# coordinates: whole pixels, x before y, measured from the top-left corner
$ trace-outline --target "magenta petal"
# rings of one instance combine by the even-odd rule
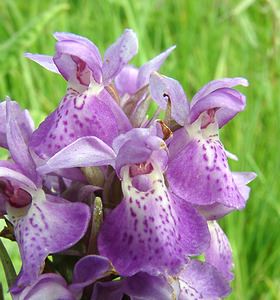
[[[140,67],[137,82],[137,87],[140,88],[148,84],[149,82],[150,76],[152,72],[156,71],[160,70],[159,69],[166,59],[170,54],[176,47],[177,46],[172,46],[163,52],[146,63]]]
[[[121,97],[125,94],[129,94],[130,95],[134,94],[137,90],[137,85],[138,69],[132,66],[129,65],[125,65],[115,79],[115,85]]]
[[[239,190],[235,183],[231,172],[229,168],[225,152],[220,140],[209,138],[207,140],[201,139],[192,139],[181,152],[169,163],[169,167],[167,171],[167,177],[169,186],[174,193],[187,201],[197,205],[210,205],[217,202],[232,208],[241,209],[245,207],[245,200]]]
[[[50,71],[55,73],[59,73],[59,71],[56,66],[53,60],[53,56],[51,56],[39,54],[25,53],[25,57],[37,63],[42,66],[46,69]]]
[[[101,67],[100,62],[91,49],[82,43],[75,41],[67,40],[57,41],[56,48],[56,54],[53,59],[58,69],[67,81],[75,83],[80,83],[85,85],[89,85],[90,75],[85,83],[81,78],[85,75],[83,74],[89,69],[95,81],[99,83],[101,82]]]
[[[102,68],[103,80],[104,84],[107,84],[117,76],[122,69],[132,58],[138,51],[138,42],[136,34],[130,29],[126,29],[119,39],[107,49],[104,55],[104,60]]]
[[[182,126],[184,125],[187,119],[189,111],[189,104],[187,100],[186,96],[182,87],[178,81],[168,77],[159,74],[155,72],[150,76],[150,88],[151,94],[153,98],[157,103],[161,109],[166,110],[170,100],[171,110],[171,116],[176,122]]]
[[[232,175],[235,182],[243,198],[247,201],[249,197],[250,189],[247,185],[249,183],[255,179],[257,175],[253,172],[232,172]]]
[[[27,177],[20,172],[14,170],[9,167],[2,167],[1,165],[0,170],[0,178],[6,179],[20,187],[27,190],[31,189],[36,190],[36,186],[33,181],[32,181]]]
[[[7,96],[7,100],[0,103],[0,121],[1,119],[0,126],[0,147],[3,147],[8,148],[7,139],[6,140],[7,128],[7,103],[9,102],[9,109],[12,114],[12,117],[16,118],[17,123],[21,130],[21,134],[22,134],[25,142],[27,143],[34,129],[34,124],[32,119],[28,111],[26,110],[22,110],[16,101],[11,101]]]
[[[209,263],[215,267],[216,267],[219,272],[229,281],[233,279],[233,275],[231,271],[233,267],[232,256],[232,252],[230,244],[225,234],[217,222],[213,221],[208,223],[209,225],[209,229],[211,237],[210,243],[209,247],[205,253],[205,258],[207,263]]]
[[[54,37],[59,41],[64,41],[66,40],[75,42],[80,44],[89,49],[94,58],[98,63],[100,66],[102,63],[102,59],[98,49],[97,46],[88,39],[82,36],[71,33],[63,32],[56,32],[55,34],[54,32]]]
[[[246,100],[245,96],[231,87],[238,85],[248,86],[247,80],[242,78],[224,78],[226,79],[216,80],[209,83],[200,90],[193,98],[191,102],[191,109],[189,118],[191,123],[192,123],[198,118],[201,113],[210,109],[218,109],[215,114],[219,127],[222,127],[230,120],[239,112],[245,108]]]
[[[86,231],[90,217],[89,207],[81,203],[72,203],[60,198],[49,195],[45,196],[44,191],[40,190],[33,194],[33,200],[31,206],[28,210],[27,214],[23,216],[17,216],[18,210],[9,211],[9,216],[15,228],[16,239],[19,245],[22,261],[22,268],[16,282],[12,288],[14,292],[21,289],[35,281],[38,277],[43,267],[45,258],[50,254],[62,251],[72,246],[82,238]]]
[[[36,282],[29,287],[27,287],[21,292],[17,294],[13,294],[13,300],[37,300],[39,299],[44,300],[75,300],[74,296],[70,292],[67,287],[67,284],[64,279],[60,276],[56,274],[50,273],[45,273],[47,274],[40,275]]]
[[[196,104],[191,107],[190,117],[190,122],[192,123],[199,117],[201,113],[211,109],[217,109],[215,115],[220,128],[222,127],[230,120],[240,111],[244,110],[246,103],[246,99],[244,95],[239,92],[232,89],[227,88],[223,88],[211,93],[204,98],[199,99]]]
[[[97,166],[108,165],[114,165],[115,158],[115,154],[113,150],[106,144],[101,140],[95,137],[89,137],[83,137],[78,139],[58,152],[46,162],[46,164],[39,167],[38,172],[42,174],[49,173],[61,169],[77,167]]]
[[[11,156],[14,161],[19,167],[23,173],[30,178],[33,182],[38,183],[38,179],[36,171],[36,167],[34,162],[29,151],[28,145],[30,136],[27,136],[27,129],[31,130],[32,129],[27,127],[29,126],[29,120],[26,119],[24,123],[19,121],[24,121],[20,118],[22,113],[19,109],[18,105],[7,100],[6,106],[7,112],[7,133],[6,131],[7,138],[7,142]]]
[[[248,82],[245,78],[237,77],[235,78],[225,78],[211,81],[201,88],[194,96],[191,103],[191,106],[193,106],[201,99],[215,91],[224,88],[231,88],[238,85],[247,86],[248,86]]]
[[[181,292],[178,300],[193,300],[198,299],[213,300],[217,300],[228,295],[231,290],[229,284],[217,270],[216,268],[209,264],[205,263],[195,260],[191,260],[187,265],[185,269],[181,272],[179,276],[180,288]]]
[[[108,276],[112,270],[112,267],[108,259],[104,257],[96,255],[90,255],[84,257],[78,261],[74,268],[72,284],[69,287],[73,294],[78,296],[82,293],[83,288],[93,283],[97,280],[102,278]]]
[[[212,203],[214,204],[206,205],[197,205],[195,206],[196,208],[199,212],[202,215],[208,220],[216,220],[221,218],[228,214],[236,208],[226,206],[220,203]]]
[[[119,136],[114,140],[113,144],[113,148],[117,154],[116,163],[115,169],[116,169],[118,176],[120,173],[120,169],[125,165],[146,162],[151,156],[155,155],[157,160],[162,160],[162,167],[164,170],[168,160],[166,147],[164,142],[160,137],[151,135],[150,129],[144,128],[134,128],[126,133]]]
[[[30,146],[38,155],[44,158],[48,158],[77,139],[84,136],[94,136],[101,139],[106,143],[110,145],[119,132],[118,127],[118,121],[109,106],[109,102],[114,101],[106,91],[102,91],[98,96],[83,94],[80,94],[70,88],[57,109],[43,121],[37,130],[33,134],[31,139]],[[108,105],[104,103],[108,100]]]
[[[197,214],[191,206],[168,193],[164,181],[163,176],[157,171],[153,171],[150,176],[152,188],[146,192],[142,192],[133,187],[128,176],[128,167],[123,172],[122,190],[123,188],[124,198],[120,204],[106,217],[101,229],[98,242],[98,248],[101,254],[109,258],[118,272],[122,275],[129,276],[141,271],[156,275],[160,272],[176,273],[178,269],[185,261],[184,256],[190,254],[196,255],[202,252],[208,245],[209,239],[209,235],[205,220]]]

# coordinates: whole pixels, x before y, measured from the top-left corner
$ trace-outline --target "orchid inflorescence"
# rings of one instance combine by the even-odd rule
[[[228,239],[216,221],[230,212],[244,208],[251,189],[246,185],[256,176],[250,172],[231,172],[227,159],[236,157],[226,150],[219,138],[219,129],[245,108],[245,96],[233,88],[238,85],[247,86],[247,80],[242,78],[227,78],[211,81],[196,93],[192,100],[188,100],[182,87],[177,80],[161,75],[157,71],[175,47],[170,48],[138,68],[128,64],[138,50],[138,42],[134,31],[127,29],[114,44],[107,49],[102,60],[98,48],[86,38],[68,33],[55,33],[56,51],[54,56],[27,53],[26,56],[52,72],[60,74],[67,82],[67,90],[58,107],[35,129],[28,111],[20,108],[17,102],[7,99],[0,104],[0,146],[9,150],[9,159],[0,161],[0,216],[5,219],[19,247],[23,267],[10,289],[13,299],[114,299],[189,299],[217,299],[229,295],[232,278],[232,252]],[[8,233],[4,229],[2,236]]]

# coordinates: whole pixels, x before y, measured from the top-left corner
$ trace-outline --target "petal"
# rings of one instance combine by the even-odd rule
[[[32,181],[27,177],[21,173],[12,169],[8,167],[0,167],[0,178],[6,179],[14,183],[20,187],[21,187],[28,190],[31,189],[36,190],[36,186],[33,181]]]
[[[207,205],[197,205],[195,206],[196,208],[199,212],[202,215],[208,220],[216,220],[221,218],[233,211],[234,209],[233,207],[229,207],[219,203],[213,203],[215,204]]]
[[[119,129],[118,120],[108,105],[103,102],[109,101],[114,101],[109,94],[104,90],[97,96],[84,94],[80,94],[70,88],[57,109],[43,121],[37,130],[33,134],[31,139],[30,146],[35,152],[38,155],[43,158],[47,158],[52,156],[57,152],[79,138],[85,136],[94,136],[102,140],[109,145],[111,144],[113,140],[119,133]]]
[[[42,299],[55,300],[61,299],[66,300],[75,300],[74,296],[71,293],[67,288],[67,284],[64,279],[60,276],[56,274],[51,273],[47,273],[40,276],[33,285],[24,289],[21,293],[17,294],[13,294],[13,300],[38,300]]]
[[[104,61],[102,67],[102,72],[103,80],[104,84],[107,84],[117,76],[122,69],[132,58],[132,57],[136,55],[138,51],[138,42],[136,34],[130,29],[126,29],[119,39],[107,49],[104,55]]]
[[[108,276],[112,270],[112,267],[108,259],[104,257],[95,255],[90,255],[84,257],[78,261],[74,268],[72,284],[69,287],[73,294],[77,296],[82,293],[83,288],[93,283],[97,280],[102,278]]]
[[[100,254],[109,258],[118,272],[122,275],[129,276],[141,271],[156,275],[160,272],[165,273],[165,272],[174,273],[185,261],[184,256],[188,254],[197,254],[207,248],[209,240],[209,235],[206,223],[203,218],[199,216],[193,208],[176,197],[169,194],[165,185],[162,173],[156,168],[149,174],[151,181],[151,189],[145,192],[140,191],[133,186],[128,167],[124,167],[122,171],[123,173],[122,187],[124,198],[120,204],[106,217],[100,232],[98,242],[98,247]]]
[[[51,253],[56,253],[64,250],[72,246],[82,238],[86,231],[90,218],[90,211],[87,205],[80,203],[71,203],[61,198],[48,195],[45,196],[44,191],[40,190],[33,194],[33,201],[26,215],[19,217],[9,215],[10,219],[14,225],[16,238],[20,249],[22,264],[22,269],[12,289],[15,292],[33,283],[38,277],[43,267],[45,258]]]
[[[242,78],[225,78],[225,79],[213,81],[209,83],[200,90],[193,98],[191,102],[190,123],[192,123],[198,118],[201,113],[210,109],[217,108],[216,114],[216,118],[220,127],[222,127],[230,120],[240,111],[244,110],[246,102],[245,96],[231,87],[238,85],[248,86],[247,80]]]
[[[90,50],[95,59],[98,63],[100,66],[102,63],[102,59],[99,51],[97,47],[93,42],[88,39],[82,36],[71,33],[63,32],[57,32],[53,34],[55,35],[53,36],[57,39],[55,40],[61,41],[66,40],[71,41],[82,44],[84,46]]]
[[[34,124],[32,119],[28,111],[26,110],[21,110],[21,109],[17,102],[13,101],[11,101],[8,97],[7,100],[0,103],[0,117],[1,121],[0,126],[0,147],[3,147],[8,148],[7,139],[6,141],[7,119],[7,104],[9,101],[10,112],[11,110],[13,114],[16,118],[20,128],[25,141],[28,142],[29,139],[34,129]]]
[[[77,167],[97,166],[108,165],[114,165],[115,155],[114,151],[106,144],[101,140],[95,137],[84,137],[78,139],[58,152],[46,162],[46,164],[39,167],[38,170],[41,174],[49,173],[61,169]]]
[[[215,91],[222,88],[231,88],[235,86],[240,85],[247,87],[248,83],[247,79],[239,77],[235,77],[237,78],[225,78],[211,81],[201,88],[195,95],[192,100],[191,105],[192,106],[193,106],[201,99]]]
[[[187,100],[186,96],[182,87],[178,81],[168,77],[159,74],[155,72],[150,76],[150,89],[152,97],[157,103],[161,109],[166,110],[168,107],[168,105],[171,105],[171,117],[179,124],[183,126],[186,122],[189,111],[189,104]]]
[[[257,175],[253,172],[232,172],[232,175],[235,182],[243,198],[247,201],[249,197],[250,189],[247,185],[249,183],[255,179]]]
[[[127,94],[131,95],[137,92],[137,85],[138,69],[132,66],[128,65],[126,65],[115,78],[115,85],[118,91],[120,96]]]
[[[221,228],[217,222],[213,221],[214,222],[208,222],[211,238],[209,247],[205,253],[205,258],[206,262],[211,264],[213,266],[223,275],[225,279],[229,281],[233,279],[233,275],[231,271],[233,267],[232,256],[232,250],[229,242],[226,236]]]
[[[89,76],[86,81],[81,77],[85,76],[84,72],[88,70],[90,71],[92,76],[97,83],[101,83],[101,64],[100,55],[98,50],[95,45],[89,42],[89,40],[87,44],[83,39],[77,38],[73,38],[69,37],[69,39],[59,39],[56,45],[56,53],[53,59],[59,71],[67,81],[88,85],[90,78]]]
[[[231,291],[230,287],[228,283],[214,267],[207,263],[205,263],[195,260],[191,260],[183,271],[179,275],[181,294],[180,292],[179,300],[193,300],[197,299],[208,300],[217,300],[228,295]]]
[[[169,163],[169,167],[167,171],[167,177],[170,188],[176,195],[194,204],[201,205],[210,205],[217,202],[232,208],[241,209],[245,207],[245,201],[235,183],[231,172],[229,168],[225,152],[223,146],[219,140],[214,138],[202,139],[204,138],[192,139],[180,153]]]
[[[53,56],[51,56],[39,54],[25,53],[24,56],[29,59],[37,63],[42,66],[46,69],[52,72],[60,74],[60,73],[55,64],[53,60]]]
[[[172,46],[163,52],[146,63],[140,67],[139,72],[137,83],[137,87],[140,88],[141,88],[149,83],[150,76],[152,72],[157,71],[158,71],[161,66],[169,55],[176,47],[177,46]]]
[[[28,144],[30,136],[26,136],[27,131],[23,129],[28,128],[29,123],[27,119],[24,123],[18,121],[24,121],[20,119],[21,112],[17,104],[7,101],[6,105],[7,113],[6,111],[7,117],[7,130],[6,134],[7,138],[7,142],[11,156],[14,161],[19,167],[24,174],[30,178],[33,182],[38,183],[39,178],[38,178],[35,164],[33,160],[29,151]],[[25,125],[25,127],[20,127]]]
[[[161,138],[151,135],[150,129],[138,128],[134,128],[125,134],[121,135],[114,140],[113,147],[117,154],[116,163],[116,171],[119,176],[121,168],[125,165],[145,162],[153,156],[156,156],[157,161],[162,160],[162,169],[165,169],[168,160],[167,155],[166,146],[164,142]]]
[[[158,276],[152,276],[146,273],[141,272],[137,274],[124,280],[124,293],[130,297],[130,299],[135,300],[145,299],[146,300],[168,300],[173,299],[173,290],[166,280],[162,277]]]

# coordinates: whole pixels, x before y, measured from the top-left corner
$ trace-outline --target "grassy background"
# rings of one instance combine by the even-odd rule
[[[280,79],[280,6],[277,0],[258,1],[250,0],[221,0],[131,1],[112,0],[108,1],[25,1],[1,0],[0,7],[0,99],[8,95],[15,99],[24,107],[28,107],[38,122],[57,105],[65,90],[65,82],[57,75],[50,73],[22,57],[24,51],[53,54],[54,50],[54,40],[51,35],[55,31],[69,31],[86,36],[94,41],[102,52],[127,27],[133,28],[138,34],[140,49],[139,54],[132,62],[138,66],[171,45],[176,43],[177,47],[161,70],[165,74],[176,78],[181,81],[190,97],[206,82],[215,78],[241,76],[247,77],[251,85],[246,89],[242,89],[248,97],[247,109],[241,114],[221,132],[222,139],[227,149],[239,156],[239,161],[231,164],[233,170],[254,170],[259,176],[252,185],[251,197],[246,209],[242,212],[236,212],[226,217],[222,224],[231,241],[234,253],[235,269],[236,278],[233,283],[233,292],[229,299],[279,299],[280,291],[280,238],[279,231],[280,223],[279,180],[280,162],[279,155]],[[7,248],[17,258],[16,247],[13,243]],[[0,265],[0,280],[4,282],[3,271]]]

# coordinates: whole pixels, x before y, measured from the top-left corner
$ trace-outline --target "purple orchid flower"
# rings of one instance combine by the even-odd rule
[[[2,105],[6,107],[6,111],[4,121],[6,125],[5,134],[5,140],[11,156],[12,161],[0,161],[0,188],[2,203],[2,208],[10,221],[13,225],[16,239],[19,246],[22,262],[22,268],[18,277],[11,290],[17,292],[28,285],[32,284],[38,277],[42,270],[45,259],[50,253],[57,253],[70,247],[80,240],[85,233],[90,219],[90,212],[88,207],[81,203],[71,203],[59,197],[47,194],[42,190],[42,178],[36,171],[36,166],[27,145],[29,137],[28,133],[33,131],[30,125],[30,117],[20,110],[16,102],[8,101]]]
[[[35,54],[26,54],[26,56],[36,62],[50,70],[60,74],[68,81],[68,89],[59,106],[39,127],[32,136],[30,146],[40,157],[45,158],[49,157],[78,138],[84,136],[96,136],[105,142],[110,145],[115,137],[121,133],[125,132],[131,128],[130,122],[113,97],[111,92],[106,88],[119,73],[132,57],[137,53],[138,47],[138,42],[135,33],[131,30],[127,29],[117,41],[106,50],[104,57],[103,63],[98,49],[92,42],[85,38],[80,36],[68,33],[56,33],[55,36],[57,40],[56,47],[56,53],[54,57]]]
[[[171,110],[171,116],[177,123],[183,127],[175,131],[174,136],[169,145],[170,155],[170,161],[167,176],[170,188],[178,197],[183,197],[196,206],[212,220],[222,216],[234,209],[243,209],[249,196],[249,188],[245,185],[256,177],[255,173],[232,173],[229,168],[227,160],[228,155],[219,139],[218,129],[222,127],[238,113],[245,108],[245,96],[231,88],[237,85],[248,86],[248,81],[242,78],[227,78],[210,82],[197,93],[189,104],[182,88],[178,81],[153,72],[150,79],[150,90],[153,98],[163,110],[169,105]]]
[[[227,281],[211,264],[205,263],[192,259],[176,277],[170,277],[166,278],[162,276],[153,276],[149,274],[141,272],[133,276],[110,282],[98,282],[95,284],[91,300],[105,300],[107,299],[122,300],[124,295],[129,296],[131,300],[139,300],[143,299],[152,300],[168,300],[172,299],[185,300],[203,299],[212,300],[217,300],[228,295],[231,290]]]
[[[85,137],[79,139],[57,153],[37,170],[42,173],[48,173],[58,169],[89,166],[111,165],[116,171],[121,180],[123,199],[120,204],[107,215],[99,233],[98,246],[100,254],[109,258],[120,275],[129,276],[141,271],[152,274],[165,273],[176,273],[185,260],[185,255],[196,255],[202,252],[207,248],[210,238],[206,222],[190,204],[169,192],[164,179],[164,172],[167,168],[168,156],[166,145],[162,139],[155,135],[155,127],[150,128],[134,129],[114,139],[113,149],[95,137]]]
[[[40,275],[32,285],[27,287],[19,293],[13,293],[13,300],[32,300],[41,299],[56,300],[60,299],[67,300],[77,300],[81,299],[83,290],[85,287],[90,285],[99,279],[107,276],[113,271],[109,261],[103,257],[95,255],[89,255],[91,256],[86,256],[79,260],[74,267],[72,283],[68,285],[62,276],[52,273],[47,273]]]

